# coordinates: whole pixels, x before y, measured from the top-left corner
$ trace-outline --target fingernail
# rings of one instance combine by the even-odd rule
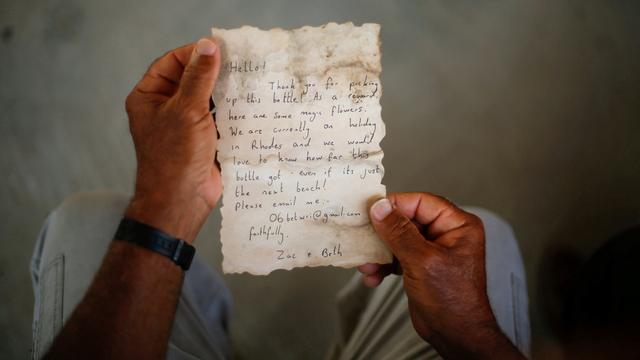
[[[214,54],[216,50],[216,45],[212,41],[203,38],[198,41],[196,45],[196,51],[198,55],[201,55],[210,56]]]
[[[372,206],[370,211],[372,216],[376,221],[380,221],[387,217],[393,210],[391,202],[388,199],[384,198],[375,202]]]

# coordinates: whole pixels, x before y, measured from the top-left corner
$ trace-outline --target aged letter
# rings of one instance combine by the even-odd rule
[[[379,102],[382,90],[379,76],[381,71],[378,24],[352,25],[331,23],[321,27],[306,27],[289,31],[278,29],[264,31],[249,26],[231,30],[211,29],[222,50],[222,66],[214,94],[217,127],[220,134],[218,160],[222,168],[223,196],[221,235],[224,271],[266,274],[276,269],[328,265],[351,267],[366,263],[389,263],[392,258],[388,249],[375,233],[368,218],[368,207],[372,201],[384,196],[381,141],[385,133]]]

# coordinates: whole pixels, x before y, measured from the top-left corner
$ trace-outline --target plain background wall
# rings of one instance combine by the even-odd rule
[[[388,133],[384,142],[386,175],[384,181],[390,191],[424,190],[442,194],[458,203],[486,207],[504,216],[513,226],[519,239],[528,273],[536,354],[553,353],[553,338],[539,309],[537,284],[550,280],[538,277],[540,263],[547,249],[563,245],[586,255],[613,233],[639,220],[640,211],[640,3],[631,0],[445,1],[307,1],[285,0],[261,1],[161,1],[0,0],[0,358],[26,358],[30,347],[33,298],[27,265],[38,230],[47,213],[73,192],[106,189],[131,193],[135,166],[123,100],[153,59],[170,49],[207,35],[211,26],[231,28],[247,24],[263,28],[320,25],[330,21],[377,22],[382,25],[383,63],[383,115]],[[278,273],[266,278],[235,276],[227,278],[238,302],[235,332],[245,357],[319,358],[331,334],[332,295],[353,272],[329,268]],[[196,245],[212,265],[219,267],[218,215],[215,211]],[[258,294],[264,303],[254,302]]]

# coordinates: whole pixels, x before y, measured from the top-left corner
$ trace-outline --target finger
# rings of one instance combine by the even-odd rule
[[[405,216],[427,226],[426,231],[427,238],[435,239],[449,231],[463,226],[467,224],[472,220],[472,216],[462,210],[446,199],[429,193],[420,192],[418,193],[392,193],[387,196],[397,210]]]
[[[375,272],[368,274],[363,274],[363,281],[367,286],[371,287],[375,287],[379,285],[387,276],[393,273],[393,269],[392,264],[385,264],[383,265],[379,265],[379,268]],[[398,260],[393,259],[396,261]]]
[[[387,243],[394,255],[398,258],[401,263],[413,258],[420,257],[430,247],[435,247],[433,243],[426,241],[417,228],[407,216],[393,208],[391,201],[389,199],[383,198],[374,203],[370,210],[370,215],[373,226],[380,238]]]
[[[382,279],[391,274],[402,275],[402,269],[397,259],[394,256],[394,262],[391,264],[382,264],[384,265],[370,263],[362,265],[357,267],[358,271],[363,274],[363,277],[376,275],[381,277]]]
[[[379,272],[381,268],[381,264],[368,263],[367,264],[361,265],[357,267],[357,270],[363,274],[364,275],[370,275],[378,273],[378,270]]]
[[[384,278],[382,275],[378,274],[374,274],[372,275],[364,275],[362,279],[363,282],[365,286],[372,288],[374,288],[381,284]]]
[[[189,57],[193,50],[194,44],[189,44],[168,52],[153,62],[137,86],[138,90],[144,93],[148,93],[161,94],[170,97],[176,92],[185,67],[188,62]]]
[[[212,40],[203,38],[198,41],[193,50],[188,64],[187,64],[181,77],[177,95],[182,107],[191,111],[200,116],[197,120],[209,113],[209,100],[212,94],[217,77],[219,72],[221,59],[217,46]]]

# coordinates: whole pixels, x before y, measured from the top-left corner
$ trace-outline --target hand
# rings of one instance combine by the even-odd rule
[[[154,62],[126,99],[126,108],[130,123],[130,129],[136,150],[137,168],[135,194],[127,210],[126,215],[189,242],[193,241],[210,212],[220,197],[222,189],[219,169],[215,164],[215,155],[217,144],[217,130],[209,108],[209,102],[220,68],[220,54],[215,43],[208,39],[201,39],[197,43],[184,46],[171,51]]]
[[[402,273],[404,286],[408,299],[410,316],[417,333],[436,348],[443,357],[486,357],[497,358],[508,357],[521,358],[520,354],[500,330],[490,306],[486,290],[484,234],[483,224],[479,218],[458,208],[446,199],[425,193],[397,193],[380,200],[373,205],[370,211],[372,223],[377,233],[389,246],[400,266],[368,264],[359,267],[365,284],[371,287],[379,285],[385,277],[393,271]]]

